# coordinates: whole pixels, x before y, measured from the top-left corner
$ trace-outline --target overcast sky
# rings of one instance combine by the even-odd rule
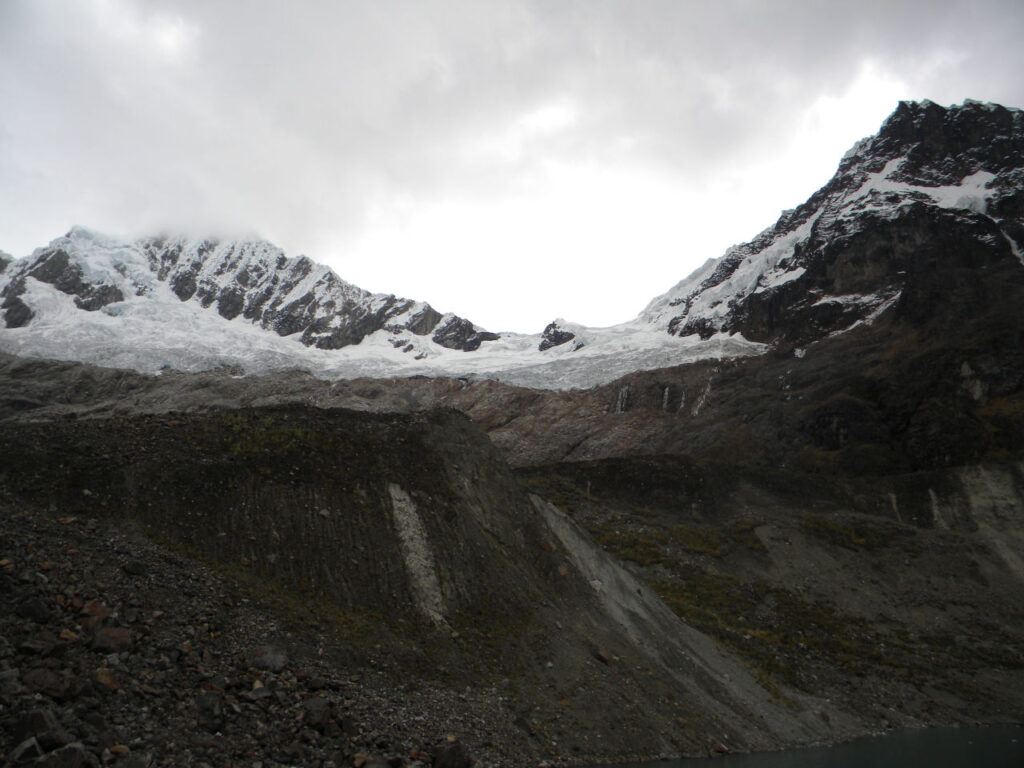
[[[167,230],[263,237],[295,256],[303,252],[363,288],[425,300],[493,330],[536,332],[556,316],[594,326],[630,320],[654,297],[732,244],[748,240],[828,180],[846,148],[875,130],[902,98],[950,104],[973,98],[1024,107],[1024,1],[1008,0],[814,2],[753,0],[382,0],[313,2],[173,0],[0,0],[0,249],[21,257],[77,224],[124,237]]]

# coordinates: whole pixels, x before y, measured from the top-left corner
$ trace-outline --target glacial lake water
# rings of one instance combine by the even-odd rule
[[[631,768],[751,768],[1024,768],[1024,728],[1017,726],[993,726],[981,728],[929,729],[893,732],[884,736],[868,737],[831,747],[816,747],[778,752],[679,760],[634,764]]]

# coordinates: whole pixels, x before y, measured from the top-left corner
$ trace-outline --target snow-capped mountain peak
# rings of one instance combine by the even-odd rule
[[[858,237],[869,230],[878,233],[900,220],[922,215],[969,224],[981,242],[993,241],[1019,258],[1024,238],[1020,205],[1024,183],[1024,111],[975,102],[948,109],[927,101],[919,103],[902,102],[877,135],[858,141],[843,158],[834,177],[804,204],[784,214],[751,242],[730,248],[722,258],[710,261],[662,296],[656,297],[640,315],[643,320],[682,336],[740,332],[757,341],[808,343],[828,333],[840,332],[877,317],[882,309],[892,306],[900,295],[907,272],[898,266],[909,245],[883,240],[865,252]]]
[[[280,248],[261,240],[216,240],[161,236],[126,242],[77,226],[26,258],[8,277],[3,292],[6,328],[17,328],[29,324],[34,313],[22,299],[27,279],[44,283],[73,298],[76,308],[86,311],[106,309],[108,314],[126,312],[125,302],[138,304],[140,300],[167,301],[169,293],[180,302],[193,302],[227,320],[242,319],[280,336],[293,336],[307,346],[334,350],[360,342],[364,337],[385,327],[394,332],[424,336],[431,333],[439,346],[455,349],[475,348],[494,336],[453,315],[443,315],[425,303],[367,292],[339,278],[333,271],[304,256],[288,257]]]
[[[274,245],[257,239],[227,240],[162,236],[123,242],[77,226],[23,260],[0,256],[0,351],[156,371],[166,367],[190,371],[226,365],[250,374],[297,366],[327,377],[414,375],[494,377],[523,385],[558,388],[592,386],[637,370],[665,367],[700,359],[756,354],[783,343],[804,348],[821,339],[890,317],[923,318],[954,272],[960,279],[992,263],[1010,261],[1019,266],[1024,238],[1024,112],[972,101],[949,109],[930,102],[902,102],[876,135],[857,142],[840,161],[837,172],[826,185],[751,241],[707,262],[645,308],[634,321],[607,328],[589,328],[558,318],[536,335],[489,333],[457,315],[440,313],[425,302],[366,292],[306,257],[290,257]]]

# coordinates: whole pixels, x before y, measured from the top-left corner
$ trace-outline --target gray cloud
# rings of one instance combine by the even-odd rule
[[[7,0],[0,10],[0,247],[20,255],[77,223],[126,234],[163,227],[255,232],[323,260],[330,245],[342,276],[367,271],[345,254],[380,207],[409,208],[445,199],[491,200],[531,187],[552,163],[623,167],[700,186],[754,162],[785,145],[810,106],[823,96],[841,96],[868,63],[908,86],[907,99],[928,97],[947,103],[971,97],[1024,106],[1023,55],[1017,42],[1024,27],[1024,4],[1010,0],[831,3],[736,0],[716,2],[577,0],[305,2]],[[401,291],[473,316],[473,309],[438,285],[392,285],[384,272],[372,289]],[[568,117],[551,130],[522,128],[525,116],[562,104]],[[452,273],[482,273],[487,254],[453,256]],[[683,265],[666,265],[655,282],[665,288],[688,271]],[[565,286],[557,286],[564,307],[544,305],[543,316],[572,313]],[[599,290],[577,283],[580,294]],[[536,254],[547,265],[553,254]]]

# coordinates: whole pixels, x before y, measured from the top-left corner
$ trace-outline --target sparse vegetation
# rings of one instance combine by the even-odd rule
[[[707,554],[719,558],[723,552],[723,544],[722,537],[717,529],[711,525],[701,524],[677,524],[670,527],[672,542],[689,552],[697,554]]]
[[[664,530],[647,528],[636,529],[627,524],[607,522],[594,530],[598,543],[617,557],[644,566],[654,565],[664,562],[666,555],[665,548],[670,536]]]
[[[729,526],[728,533],[730,539],[740,545],[754,552],[766,552],[767,548],[758,536],[755,530],[765,522],[757,518],[751,518],[747,517],[736,521]]]
[[[831,544],[853,550],[877,550],[890,544],[895,537],[904,537],[912,533],[912,529],[881,519],[872,519],[840,520],[819,515],[808,515],[801,520],[800,527],[802,532]]]

